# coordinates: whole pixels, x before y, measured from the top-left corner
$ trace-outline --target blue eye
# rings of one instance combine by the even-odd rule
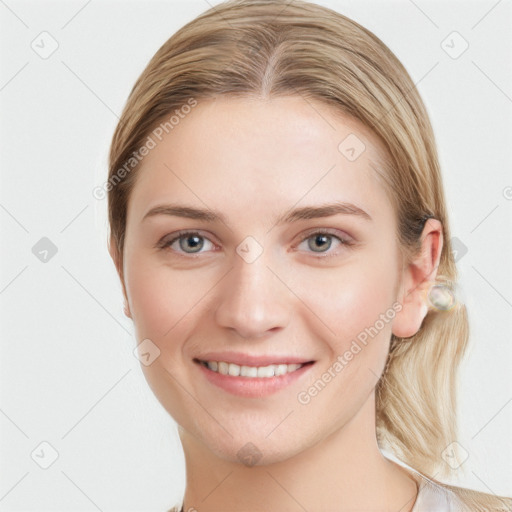
[[[158,246],[161,248],[170,248],[177,252],[182,252],[186,254],[193,254],[200,253],[202,248],[205,246],[205,241],[206,241],[213,245],[208,239],[196,232],[183,232],[169,241],[165,241]],[[173,247],[176,241],[178,244],[179,250]]]
[[[337,236],[325,231],[318,231],[309,234],[304,238],[302,239],[301,244],[307,241],[307,246],[313,253],[324,254],[328,253],[333,244],[333,240],[337,240],[340,246],[341,245],[349,246],[353,244],[353,242],[349,240],[342,237]]]
[[[324,252],[324,250],[328,250],[332,245],[332,236],[327,234],[319,233],[307,238],[308,242],[308,248],[311,248],[315,252]]]
[[[170,240],[163,240],[157,244],[158,248],[163,249],[169,248],[178,254],[193,255],[211,250],[216,246],[209,239],[195,231],[186,231],[179,233]],[[303,237],[299,245],[307,241],[307,248],[306,252],[315,253],[322,258],[335,255],[335,251],[329,251],[333,245],[333,241],[337,241],[339,246],[349,246],[353,245],[353,241],[333,234],[326,230],[322,231],[316,231],[308,233],[307,236]]]

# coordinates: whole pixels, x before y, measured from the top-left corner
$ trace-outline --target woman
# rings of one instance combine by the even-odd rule
[[[110,154],[109,191],[110,250],[123,286],[126,315],[133,319],[144,374],[153,392],[178,425],[186,460],[187,480],[183,504],[172,510],[385,511],[511,510],[512,500],[443,484],[433,476],[447,476],[457,457],[455,405],[456,371],[469,338],[466,309],[456,298],[456,269],[450,245],[450,232],[434,138],[424,105],[404,67],[375,35],[341,14],[304,1],[241,1],[220,3],[179,30],[159,49],[135,84],[114,135]],[[380,449],[390,450],[401,463],[384,456]]]

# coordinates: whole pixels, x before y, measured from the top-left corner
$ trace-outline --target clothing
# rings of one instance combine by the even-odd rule
[[[426,476],[402,462],[399,464],[414,478],[418,485],[418,493],[411,512],[460,512],[467,509],[463,503],[455,493],[431,480]]]

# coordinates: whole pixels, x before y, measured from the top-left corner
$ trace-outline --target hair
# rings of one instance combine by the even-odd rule
[[[114,244],[118,258],[116,265],[121,273],[128,201],[136,180],[139,161],[137,156],[154,129],[173,112],[187,112],[185,106],[219,96],[271,98],[296,95],[323,103],[333,111],[357,120],[367,126],[385,148],[380,176],[396,213],[398,245],[407,264],[421,249],[421,235],[426,219],[432,217],[441,221],[444,241],[438,268],[438,281],[453,287],[457,281],[457,272],[451,245],[445,198],[434,135],[425,106],[414,84],[403,65],[381,40],[361,25],[333,10],[300,0],[231,0],[213,7],[185,25],[167,40],[152,58],[132,89],[113,137],[109,159],[108,203],[110,230],[110,245]],[[469,332],[466,307],[459,300],[450,311],[430,308],[418,333],[405,340],[392,335],[387,363],[376,389],[376,429],[379,446],[390,450],[403,461],[438,483],[456,492],[472,510],[504,510],[507,499],[441,483],[433,475],[450,476],[450,467],[441,458],[442,451],[457,438],[456,403],[457,369],[467,347]]]

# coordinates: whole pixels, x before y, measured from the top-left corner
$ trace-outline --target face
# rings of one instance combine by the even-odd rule
[[[367,128],[319,103],[293,96],[270,100],[221,98],[201,102],[145,156],[129,200],[123,270],[129,316],[133,319],[138,343],[147,339],[155,361],[141,369],[157,398],[183,429],[209,452],[227,460],[239,461],[245,450],[257,450],[267,463],[288,459],[344,427],[368,403],[385,363],[395,315],[400,269],[394,210],[374,170],[383,151]]]

